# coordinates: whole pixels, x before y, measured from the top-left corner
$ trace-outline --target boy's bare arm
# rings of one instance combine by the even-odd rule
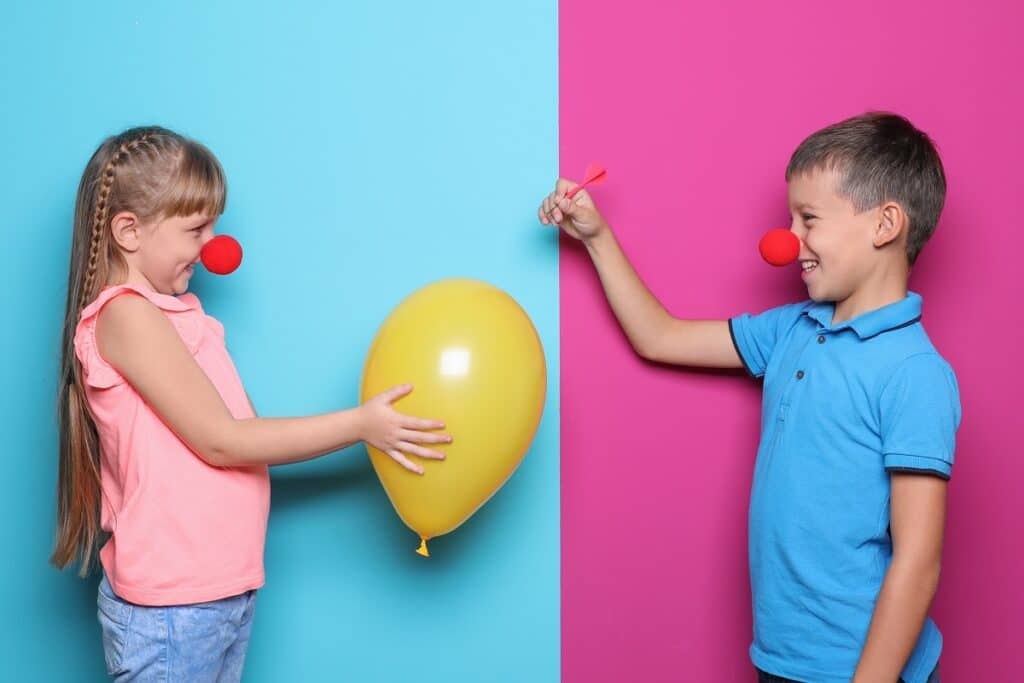
[[[600,278],[606,296],[619,322],[636,352],[643,357],[655,361],[680,365],[723,368],[742,368],[743,364],[733,343],[727,320],[680,320],[670,315],[642,281],[620,247],[613,233],[585,190],[579,192],[570,200],[564,196],[573,185],[569,180],[559,180],[555,191],[544,200],[537,214],[542,223],[558,225],[567,233],[585,244]]]
[[[629,262],[610,229],[607,229],[585,243],[599,276],[607,298],[617,318],[636,352],[646,359],[678,365],[725,368],[739,368],[744,367],[732,340],[727,320],[684,320],[673,317],[649,290]]]
[[[893,546],[893,557],[878,597],[864,648],[853,679],[854,683],[874,683],[880,681],[897,681],[920,635],[939,581],[946,504],[947,482],[937,477],[920,474],[893,473],[891,477],[890,521]]]

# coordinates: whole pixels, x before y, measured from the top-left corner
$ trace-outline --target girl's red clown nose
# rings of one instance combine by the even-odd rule
[[[225,275],[234,271],[240,265],[242,258],[242,249],[238,241],[227,235],[217,235],[204,245],[201,251],[201,261],[208,271],[216,274]]]

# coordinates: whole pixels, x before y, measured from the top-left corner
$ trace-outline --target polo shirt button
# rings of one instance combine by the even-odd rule
[[[804,377],[804,373],[805,374],[803,370],[798,370],[796,374],[796,379],[800,380]]]
[[[819,335],[816,341],[820,344],[824,344],[826,339],[824,335]]]

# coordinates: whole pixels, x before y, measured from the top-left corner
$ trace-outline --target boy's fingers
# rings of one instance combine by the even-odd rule
[[[577,204],[585,206],[590,204],[592,200],[587,189],[584,188],[578,191],[574,196],[572,201]]]
[[[559,197],[563,196],[573,187],[578,184],[570,180],[562,178],[559,178],[556,184],[556,190],[555,194]]]
[[[559,211],[564,215],[569,216],[574,216],[578,214],[581,207],[575,196],[573,199],[568,199],[564,198],[559,202],[558,207]]]
[[[592,206],[592,201],[586,189],[582,189],[575,194],[571,199],[567,198],[563,198],[559,204],[564,213],[571,215],[580,209],[585,209]]]

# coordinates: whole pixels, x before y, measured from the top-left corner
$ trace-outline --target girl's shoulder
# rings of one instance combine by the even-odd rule
[[[202,312],[202,307],[198,297],[191,293],[175,296],[158,293],[146,287],[134,284],[121,284],[105,287],[99,294],[94,301],[87,305],[80,314],[79,324],[89,319],[93,319],[98,315],[105,305],[118,296],[128,293],[134,293],[148,300],[162,310],[169,312],[180,312],[197,311]]]
[[[74,338],[75,352],[82,366],[85,382],[96,388],[108,388],[124,382],[120,374],[101,357],[96,340],[96,324],[105,306],[121,295],[137,295],[146,299],[166,314],[190,352],[196,354],[206,329],[210,327],[198,297],[190,293],[179,296],[162,294],[145,287],[133,284],[121,284],[107,287],[89,304],[81,311]]]

